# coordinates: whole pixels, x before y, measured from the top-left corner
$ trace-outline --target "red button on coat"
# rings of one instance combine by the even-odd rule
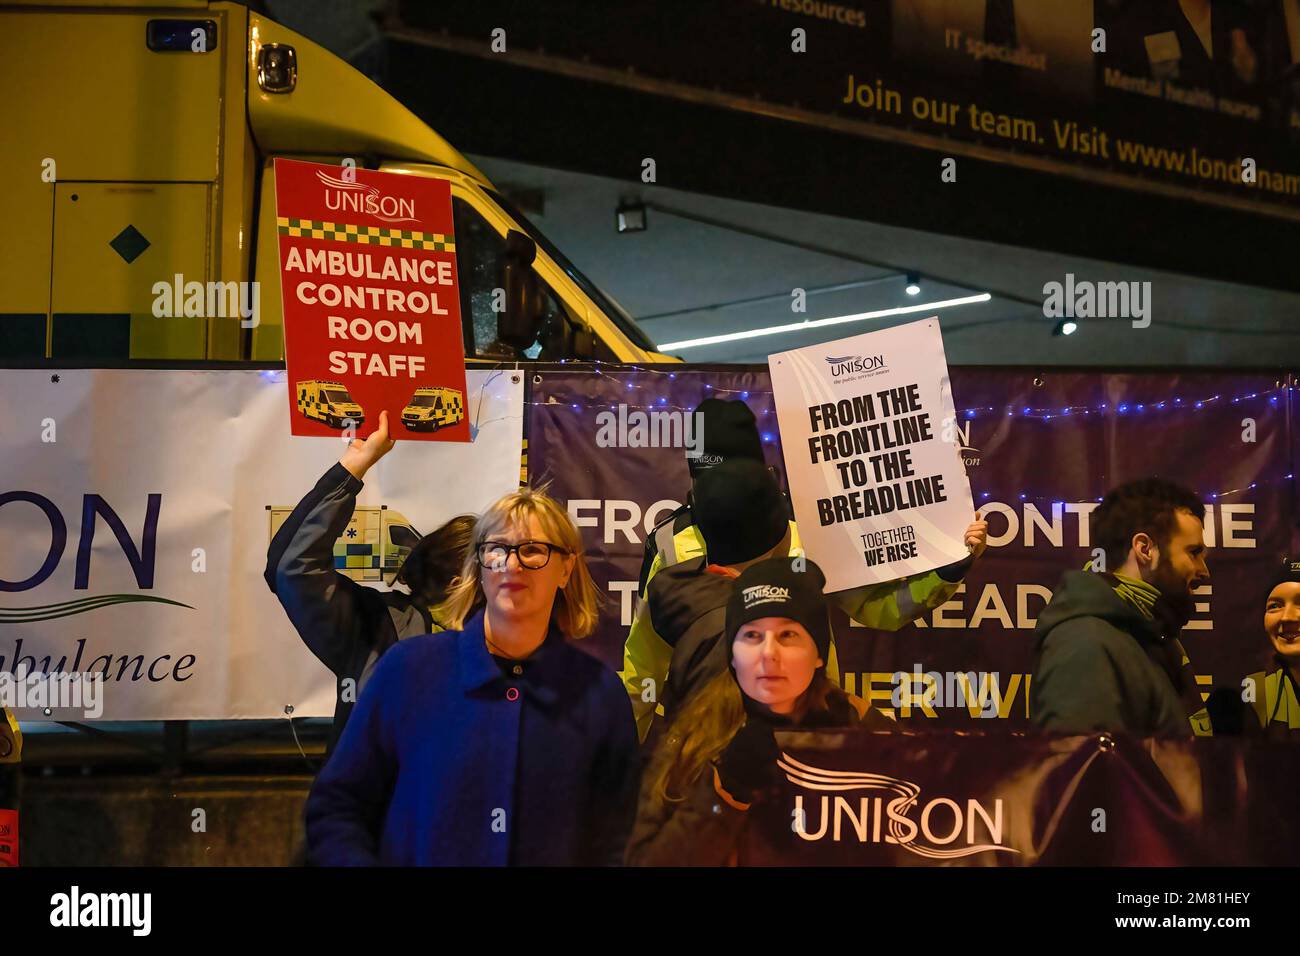
[[[506,693],[506,698],[512,702],[518,699],[519,695],[518,689],[514,687],[510,687]]]

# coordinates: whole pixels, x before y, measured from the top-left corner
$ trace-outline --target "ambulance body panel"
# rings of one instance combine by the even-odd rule
[[[525,318],[539,329],[540,355],[514,342],[503,355],[488,328],[496,319],[475,289],[461,292],[467,362],[595,358],[634,362],[668,361],[618,305],[572,266],[493,186],[488,178],[434,130],[359,72],[312,41],[237,3],[159,0],[144,7],[119,1],[93,7],[69,3],[0,1],[0,85],[25,93],[12,98],[6,118],[6,149],[0,152],[0,180],[7,184],[6,227],[0,234],[0,359],[66,358],[278,361],[284,358],[273,161],[285,157],[443,179],[450,183],[458,227],[499,248],[512,230],[531,238],[537,250],[529,271],[538,281],[547,312]],[[189,285],[258,288],[256,316],[244,316],[209,293],[201,310],[179,292]],[[463,280],[499,250],[464,265],[458,236],[458,273]],[[540,331],[560,329],[547,346]]]

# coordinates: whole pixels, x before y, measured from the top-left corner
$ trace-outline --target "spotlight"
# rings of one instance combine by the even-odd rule
[[[617,229],[618,233],[643,231],[647,230],[647,221],[646,208],[644,204],[636,201],[622,201],[616,211]]]
[[[1053,336],[1067,336],[1072,334],[1077,330],[1078,326],[1077,322],[1072,319],[1063,319],[1057,323],[1053,330]]]
[[[907,282],[905,289],[906,294],[910,296],[914,296],[920,293],[919,275],[915,273],[909,273],[906,278]]]

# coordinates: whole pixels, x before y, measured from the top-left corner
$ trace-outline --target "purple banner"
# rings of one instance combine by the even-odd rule
[[[1182,637],[1204,693],[1218,686],[1237,686],[1272,655],[1262,628],[1264,592],[1281,555],[1300,544],[1292,474],[1297,445],[1289,380],[1285,373],[1039,373],[1017,368],[952,368],[951,377],[960,439],[975,502],[990,522],[990,546],[952,601],[897,633],[876,632],[853,624],[837,612],[836,641],[845,687],[892,711],[910,730],[968,726],[982,711],[973,691],[989,685],[1001,726],[1011,729],[1027,724],[1034,623],[1062,574],[1094,559],[1086,517],[1109,488],[1134,478],[1156,475],[1184,483],[1205,501],[1210,580]],[[689,413],[707,396],[745,400],[757,418],[769,462],[785,473],[769,381],[765,368],[726,366],[601,367],[543,371],[533,376],[527,423],[532,483],[550,480],[550,491],[567,506],[582,530],[594,579],[610,598],[601,627],[586,648],[617,667],[632,616],[643,542],[650,529],[685,499],[689,486],[683,443]],[[932,706],[921,706],[919,685],[912,706],[891,707],[897,672],[975,675],[968,692],[950,678]]]

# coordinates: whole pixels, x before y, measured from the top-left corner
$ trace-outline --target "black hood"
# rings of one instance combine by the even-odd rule
[[[1142,642],[1158,642],[1160,638],[1157,622],[1145,618],[1138,609],[1115,593],[1111,582],[1104,576],[1094,572],[1078,570],[1065,572],[1048,605],[1038,618],[1035,630],[1036,645],[1040,646],[1048,633],[1058,625],[1075,618],[1084,617],[1100,618],[1129,633]]]
[[[705,571],[706,558],[698,557],[677,563],[661,570],[652,578],[646,593],[654,629],[667,644],[676,648],[680,638],[706,615],[718,615],[717,627],[721,629],[725,621],[725,609],[733,589],[733,578]]]

